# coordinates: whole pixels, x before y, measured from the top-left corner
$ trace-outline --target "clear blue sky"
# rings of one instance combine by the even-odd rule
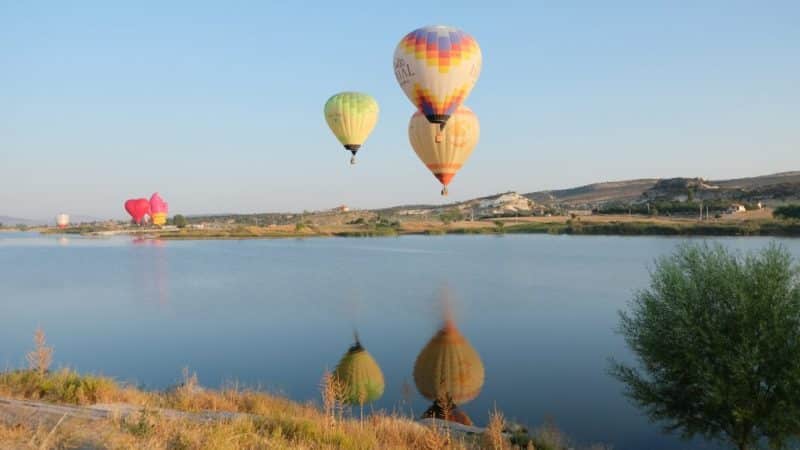
[[[279,1],[227,2],[29,2],[0,0],[0,214],[29,218],[49,217],[60,211],[104,217],[123,217],[122,200],[160,191],[175,213],[280,211],[325,208],[344,203],[358,208],[441,201],[436,181],[410,150],[406,129],[413,108],[393,79],[392,55],[399,38],[418,26],[442,23],[462,28],[477,38],[484,55],[483,72],[467,103],[480,117],[483,137],[469,162],[452,183],[450,201],[509,190],[524,192],[627,178],[683,176],[726,178],[800,169],[800,2],[792,1],[556,2],[453,1],[439,2],[301,2]],[[381,119],[354,166],[325,125],[321,109],[327,97],[343,89],[371,92],[381,104]]]

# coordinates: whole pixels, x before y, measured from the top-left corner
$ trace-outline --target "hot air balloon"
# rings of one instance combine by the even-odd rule
[[[159,226],[163,226],[166,222],[168,214],[168,205],[160,196],[156,191],[151,197],[149,203],[150,213],[152,220],[152,224]]]
[[[444,411],[450,411],[441,418],[447,420],[454,420],[470,425],[471,422],[464,412],[456,411],[456,406],[467,402],[478,396],[484,381],[484,368],[480,357],[464,336],[460,333],[451,319],[447,319],[442,327],[425,346],[416,359],[413,374],[415,383],[422,396],[434,401],[434,405],[423,415],[437,417]]]
[[[324,108],[325,120],[336,137],[344,147],[352,153],[351,164],[355,164],[355,155],[374,128],[378,120],[379,108],[377,101],[371,95],[355,92],[344,92],[333,95],[326,103]]]
[[[416,112],[411,118],[408,131],[410,143],[417,155],[433,174],[442,184],[443,188],[440,194],[447,195],[448,191],[447,186],[466,161],[472,152],[479,139],[480,129],[477,117],[467,106],[461,106],[451,117],[448,126],[442,130],[437,126],[428,122],[422,113]]]
[[[475,39],[461,30],[447,26],[438,25],[424,27],[413,31],[405,36],[398,45],[394,54],[394,68],[396,79],[407,96],[419,111],[431,122],[444,127],[450,117],[465,100],[474,86],[480,74],[482,61],[481,51]]]
[[[334,372],[334,376],[345,386],[345,400],[348,404],[359,405],[372,402],[381,397],[384,391],[384,380],[382,372],[376,361],[364,348],[356,335],[354,344],[341,359]]]
[[[58,227],[62,229],[66,228],[69,224],[69,215],[64,213],[61,213],[56,216],[56,223]]]
[[[141,225],[142,221],[146,215],[150,214],[150,205],[149,201],[145,198],[140,198],[138,199],[131,199],[126,201],[124,205],[127,212],[131,215],[132,219],[136,224]]]

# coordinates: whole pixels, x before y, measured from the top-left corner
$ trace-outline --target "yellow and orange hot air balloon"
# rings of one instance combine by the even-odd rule
[[[423,27],[411,32],[401,39],[394,52],[394,70],[397,81],[407,96],[414,105],[431,123],[435,123],[444,128],[449,119],[466,99],[476,83],[481,71],[482,59],[481,49],[474,38],[460,29],[441,25]]]
[[[478,396],[484,383],[484,367],[479,355],[464,336],[460,333],[452,319],[448,318],[441,329],[437,332],[421,351],[416,360],[413,372],[414,381],[421,395],[434,401],[434,405],[425,413],[425,417],[435,417],[443,411],[448,411],[442,419],[457,421],[468,425],[472,423],[465,413],[456,410],[456,406],[472,400]]]
[[[420,159],[441,183],[443,187],[441,194],[446,196],[448,192],[447,186],[462,167],[471,154],[479,139],[480,133],[480,126],[476,115],[467,106],[462,106],[455,111],[450,118],[447,127],[443,129],[427,120],[424,114],[418,111],[411,118],[408,131],[411,145]]]

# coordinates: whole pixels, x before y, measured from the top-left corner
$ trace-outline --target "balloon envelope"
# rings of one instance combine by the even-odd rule
[[[354,155],[363,144],[376,125],[379,114],[379,107],[377,102],[374,98],[367,94],[355,92],[343,92],[333,95],[326,103],[324,109],[325,119],[331,130],[342,145]]]
[[[481,359],[476,351],[450,320],[446,320],[444,327],[436,333],[419,354],[415,363],[413,374],[416,386],[422,395],[430,400],[447,399],[457,404],[462,404],[475,398],[480,393],[484,380],[484,369]]]
[[[65,228],[68,226],[69,222],[69,215],[63,213],[56,215],[56,223],[59,228]]]
[[[153,224],[161,226],[165,224],[168,214],[168,205],[160,196],[156,191],[151,197],[149,202],[150,208],[150,213],[152,220]]]
[[[150,214],[150,205],[149,201],[145,198],[141,198],[137,199],[131,199],[126,201],[124,205],[126,211],[130,214],[132,219],[135,223],[140,224],[146,215]]]
[[[419,28],[406,35],[397,46],[394,55],[394,69],[396,78],[407,97],[430,122],[444,125],[449,118],[466,99],[474,86],[480,74],[482,62],[481,50],[474,38],[461,30],[447,26],[438,25]]]
[[[447,194],[446,187],[461,168],[471,154],[480,137],[480,126],[476,115],[467,106],[462,106],[451,117],[447,127],[443,130],[438,126],[427,121],[422,113],[416,112],[411,118],[408,131],[410,143],[417,155],[444,187],[442,193]]]
[[[335,377],[345,386],[345,401],[350,404],[358,405],[373,402],[382,396],[385,387],[382,371],[372,356],[357,341],[341,359],[334,372]]]

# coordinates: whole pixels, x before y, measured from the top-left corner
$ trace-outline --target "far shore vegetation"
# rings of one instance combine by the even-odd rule
[[[35,230],[50,234],[102,235],[119,234],[130,234],[162,239],[236,239],[330,237],[386,237],[406,235],[521,234],[612,235],[638,236],[643,235],[695,236],[777,236],[800,237],[800,205],[785,205],[772,210],[712,217],[705,217],[702,221],[692,215],[664,216],[649,214],[574,214],[539,216],[526,215],[481,218],[473,219],[454,209],[446,209],[438,216],[413,217],[384,215],[369,211],[334,214],[319,214],[309,213],[298,216],[287,215],[283,220],[260,218],[257,214],[219,218],[199,218],[177,215],[164,227],[139,227],[121,222],[86,224],[61,229],[54,227],[14,227],[20,229]]]

